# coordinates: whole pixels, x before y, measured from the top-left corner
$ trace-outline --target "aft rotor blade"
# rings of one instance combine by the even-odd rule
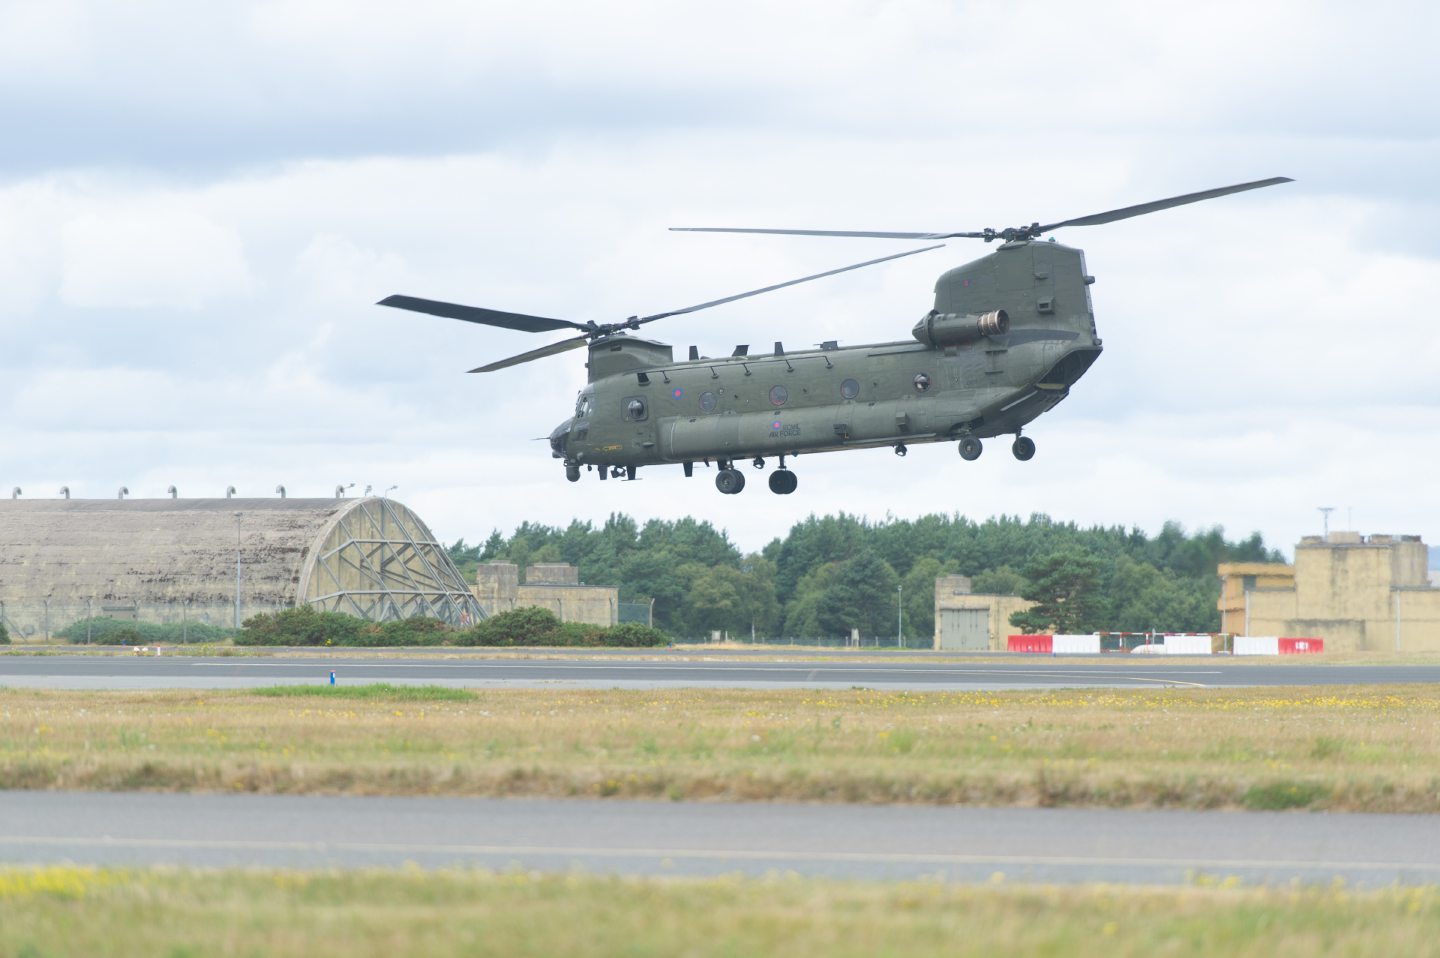
[[[1274,177],[1267,179],[1183,195],[1040,226],[1036,232],[1045,233],[1063,227],[1103,224],[1231,194],[1291,182],[1291,177]]]
[[[401,295],[391,295],[377,304],[430,314],[474,323],[530,332],[545,332],[563,329],[583,329],[588,328],[582,324],[564,320],[495,310]]]
[[[985,234],[978,232],[962,232],[940,233],[876,231],[818,230],[753,228],[683,228],[671,227],[671,231],[789,235],[804,236],[817,236],[927,240],[939,240],[957,238],[983,238]]]
[[[701,310],[841,273],[940,248],[944,244],[936,244],[830,270],[820,273],[733,295],[693,306],[640,318],[630,323],[632,327],[664,318],[690,313]]]
[[[490,372],[568,351],[582,346],[591,337],[587,334],[560,341],[470,370],[470,373]]]

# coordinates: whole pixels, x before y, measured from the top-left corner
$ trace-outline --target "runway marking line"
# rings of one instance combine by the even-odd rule
[[[881,853],[806,851],[616,848],[521,845],[213,840],[96,837],[82,838],[0,836],[0,845],[59,847],[78,845],[126,848],[335,852],[376,852],[506,856],[529,855],[557,857],[686,859],[707,860],[811,861],[845,863],[950,864],[958,865],[1053,866],[1103,865],[1121,867],[1172,867],[1217,869],[1302,868],[1329,871],[1342,870],[1440,872],[1440,863],[1345,861],[1297,859],[1234,859],[995,855],[948,853]]]

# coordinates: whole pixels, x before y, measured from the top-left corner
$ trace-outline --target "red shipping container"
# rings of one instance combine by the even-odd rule
[[[1053,654],[1053,635],[1008,635],[1007,640],[1007,650],[1011,652]]]
[[[1279,654],[1310,654],[1323,653],[1324,639],[1309,637],[1280,637],[1278,640]]]

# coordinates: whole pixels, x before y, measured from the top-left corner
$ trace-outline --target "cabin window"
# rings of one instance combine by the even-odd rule
[[[707,412],[713,412],[717,405],[717,398],[715,393],[710,391],[704,391],[699,398],[699,404],[702,411]]]
[[[917,391],[922,392],[927,391],[931,385],[931,379],[929,375],[923,372],[915,375],[913,382],[914,387]]]
[[[852,400],[857,397],[860,390],[860,385],[856,379],[848,378],[842,382],[840,390],[843,398]]]
[[[638,397],[632,397],[625,400],[625,415],[627,420],[634,421],[644,421],[647,417],[647,409],[645,399]]]
[[[778,407],[783,406],[788,400],[788,391],[784,385],[774,385],[770,391],[769,398],[773,406]]]

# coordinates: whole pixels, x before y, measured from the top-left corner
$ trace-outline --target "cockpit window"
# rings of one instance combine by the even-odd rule
[[[586,393],[580,395],[577,401],[576,410],[576,418],[587,418],[590,414],[592,406],[592,398],[590,394]]]

